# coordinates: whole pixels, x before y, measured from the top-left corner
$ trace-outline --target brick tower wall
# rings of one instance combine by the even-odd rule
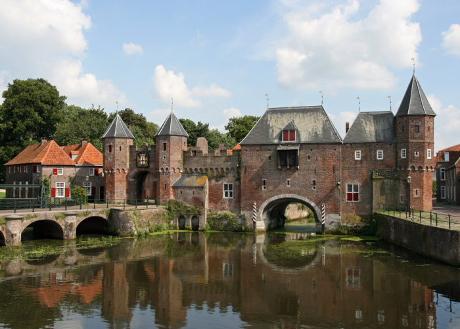
[[[109,200],[117,200],[121,201],[127,199],[127,177],[130,166],[130,148],[133,143],[133,139],[121,138],[106,138],[104,141],[104,171],[105,175],[106,197]]]

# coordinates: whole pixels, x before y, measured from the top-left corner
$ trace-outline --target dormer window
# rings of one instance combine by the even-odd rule
[[[282,141],[285,142],[295,142],[296,140],[296,130],[292,129],[288,129],[290,130],[283,130],[282,135]]]

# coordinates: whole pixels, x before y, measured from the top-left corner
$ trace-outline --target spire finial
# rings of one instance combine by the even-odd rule
[[[389,99],[389,106],[391,112],[392,110],[392,98],[390,94],[389,96],[386,97]]]
[[[411,58],[413,69],[413,75],[415,75],[416,64],[415,57],[413,57]]]
[[[171,113],[173,113],[174,109],[174,104],[173,97],[171,97]]]
[[[116,112],[118,115],[119,109],[119,104],[118,100],[114,103],[116,103]]]
[[[266,106],[267,110],[269,107],[269,102],[270,98],[269,100],[269,94],[267,93],[265,93],[266,102]]]
[[[319,93],[321,96],[321,105],[325,104],[324,103],[324,96],[323,91],[320,90]]]
[[[361,105],[360,96],[357,96],[356,98],[358,101],[358,110],[360,113]]]

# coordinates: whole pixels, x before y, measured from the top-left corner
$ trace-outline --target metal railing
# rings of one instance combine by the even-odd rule
[[[117,208],[122,209],[142,208],[145,209],[158,205],[154,199],[101,199],[77,200],[70,198],[54,198],[48,201],[46,207],[40,207],[41,202],[39,198],[29,199],[9,198],[0,199],[0,213],[16,213],[27,212],[50,211],[82,210]]]
[[[460,231],[460,214],[454,214],[446,212],[428,212],[417,210],[411,209],[413,210],[386,210],[378,210],[377,213],[394,217],[407,220],[421,224],[437,227],[446,228],[446,229]]]

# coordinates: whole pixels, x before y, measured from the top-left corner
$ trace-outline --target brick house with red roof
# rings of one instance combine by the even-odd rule
[[[16,186],[11,188],[7,188],[6,198],[36,198],[40,196],[40,189],[36,188],[29,188],[29,185],[39,185],[45,177],[50,179],[51,198],[62,199],[71,197],[71,184],[79,185],[86,188],[89,199],[104,199],[104,181],[102,175],[102,163],[103,165],[102,153],[89,142],[84,141],[80,144],[71,145],[62,147],[57,144],[54,140],[42,140],[41,143],[29,145],[10,161],[5,164],[6,168],[6,184]]]
[[[437,183],[436,190],[436,195],[437,201],[446,201],[455,204],[460,204],[460,184],[456,184],[460,181],[460,144],[458,144],[438,151],[436,159],[436,179]]]

